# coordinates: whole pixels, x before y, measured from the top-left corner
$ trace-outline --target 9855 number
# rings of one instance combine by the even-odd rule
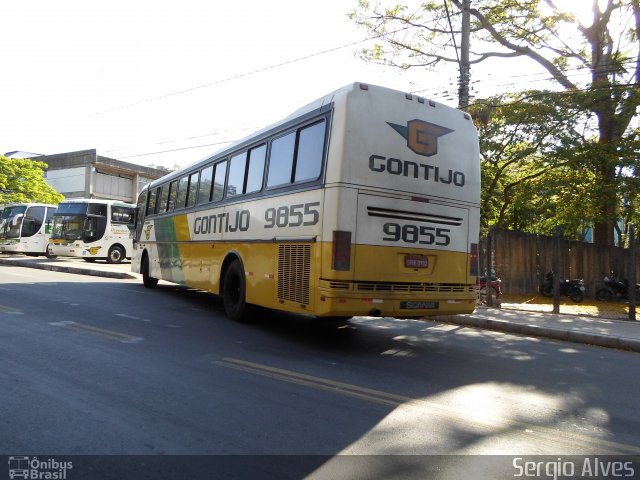
[[[281,228],[288,227],[308,226],[317,224],[319,220],[320,215],[317,207],[321,204],[318,202],[312,202],[304,204],[298,204],[287,206],[282,206],[278,208],[270,208],[265,211],[265,223],[264,228],[273,228],[277,226]]]
[[[439,228],[427,226],[420,226],[409,224],[401,225],[394,223],[384,223],[383,228],[384,234],[383,241],[396,242],[401,240],[406,243],[445,246],[449,245],[451,240],[450,235],[450,230],[445,228]]]

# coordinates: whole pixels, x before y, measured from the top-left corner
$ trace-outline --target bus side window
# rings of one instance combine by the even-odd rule
[[[56,212],[57,208],[55,207],[49,207],[47,208],[46,221],[46,225],[47,227],[51,227],[54,213]]]
[[[149,214],[150,210],[149,205],[153,196],[148,194],[148,190],[143,190],[140,194],[138,198],[136,210],[135,221],[135,230],[136,234],[135,239],[140,239],[140,237],[145,216]],[[149,202],[146,202],[148,198]]]
[[[158,200],[160,188],[158,187],[149,193],[149,197],[148,204],[146,210],[146,215],[152,215],[156,213],[156,207],[158,203]]]
[[[212,192],[211,199],[212,202],[216,202],[222,200],[224,192],[225,180],[226,180],[227,160],[223,160],[225,161],[220,162],[215,165],[215,174]]]
[[[167,207],[167,211],[171,212],[172,211],[173,211],[176,206],[176,202],[177,192],[178,181],[176,180],[170,183],[169,187],[169,191]]]
[[[201,171],[200,178],[200,184],[199,184],[197,201],[198,205],[206,203],[211,200],[211,192],[213,173],[213,164],[205,168]]]
[[[296,132],[292,132],[284,136],[273,140],[271,145],[271,149],[269,166],[267,183],[267,187],[273,187],[285,185],[291,182],[295,144]]]
[[[198,189],[199,172],[193,172],[189,177],[189,182],[186,207],[195,207]]]
[[[126,224],[133,224],[134,218],[134,210],[130,207],[113,206],[111,213],[111,220],[113,223]],[[145,194],[146,197],[146,191]]]
[[[230,158],[230,164],[229,173],[226,191],[226,197],[228,198],[243,194],[246,168],[247,152],[242,152],[242,153]]]
[[[245,193],[250,193],[262,190],[266,152],[266,145],[261,145],[261,146],[250,149],[249,154],[249,166],[247,174],[247,179]]]
[[[160,187],[161,191],[160,203],[157,208],[157,213],[162,213],[167,211],[168,209],[169,195],[169,184],[165,184]]]
[[[27,237],[35,235],[41,228],[45,218],[45,207],[41,206],[37,206],[35,207],[29,207],[24,217],[22,228],[22,236]]]
[[[175,210],[185,208],[188,194],[189,176],[184,176],[179,180],[178,185],[176,199]]]
[[[323,121],[300,130],[299,134],[298,147],[295,165],[295,173],[293,181],[298,182],[317,179],[320,175],[324,150],[325,136],[325,122]]]
[[[87,211],[87,214],[105,217],[107,216],[107,204],[95,203],[89,203]]]

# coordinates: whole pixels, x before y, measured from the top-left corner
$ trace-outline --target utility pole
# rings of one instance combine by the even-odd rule
[[[629,321],[636,321],[636,309],[637,305],[636,290],[635,286],[637,281],[636,274],[636,238],[635,225],[631,224],[629,228],[629,245],[630,271],[628,277],[628,287],[629,309]]]
[[[458,108],[466,111],[469,105],[470,97],[469,91],[470,77],[469,48],[470,50],[470,4],[471,0],[463,0],[461,37],[461,46],[459,82],[459,103]]]

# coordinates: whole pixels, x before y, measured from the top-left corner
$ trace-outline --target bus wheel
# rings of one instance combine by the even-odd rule
[[[223,292],[223,301],[225,312],[228,318],[235,321],[239,321],[243,320],[246,308],[246,289],[244,272],[239,261],[236,260],[231,263],[224,275]]]
[[[149,273],[149,261],[146,255],[142,260],[142,265],[141,267],[143,279],[143,285],[147,288],[152,288],[156,286],[158,282],[158,279],[150,276]]]
[[[51,259],[56,258],[56,254],[55,256],[51,251],[50,246],[47,245],[45,252],[45,257]]]
[[[109,250],[107,258],[107,263],[114,264],[121,263],[124,258],[124,251],[121,247],[117,246],[112,246]]]

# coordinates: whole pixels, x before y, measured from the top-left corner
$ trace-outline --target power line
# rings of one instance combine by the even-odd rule
[[[173,149],[161,151],[152,152],[139,154],[119,157],[118,159],[122,159],[139,157],[159,154],[166,153],[171,153],[173,152],[199,148],[229,144],[234,142],[238,140],[231,140],[229,141],[221,142],[209,144],[194,146],[184,147]]]
[[[97,112],[92,115],[98,115],[129,108],[139,105],[148,103],[164,99],[220,84],[224,83],[278,68],[289,65],[312,58],[330,53],[360,44],[382,36],[396,33],[405,30],[417,27],[413,25],[382,34],[376,35],[368,38],[308,55],[276,64],[250,71],[205,84],[174,92],[121,106]]]

